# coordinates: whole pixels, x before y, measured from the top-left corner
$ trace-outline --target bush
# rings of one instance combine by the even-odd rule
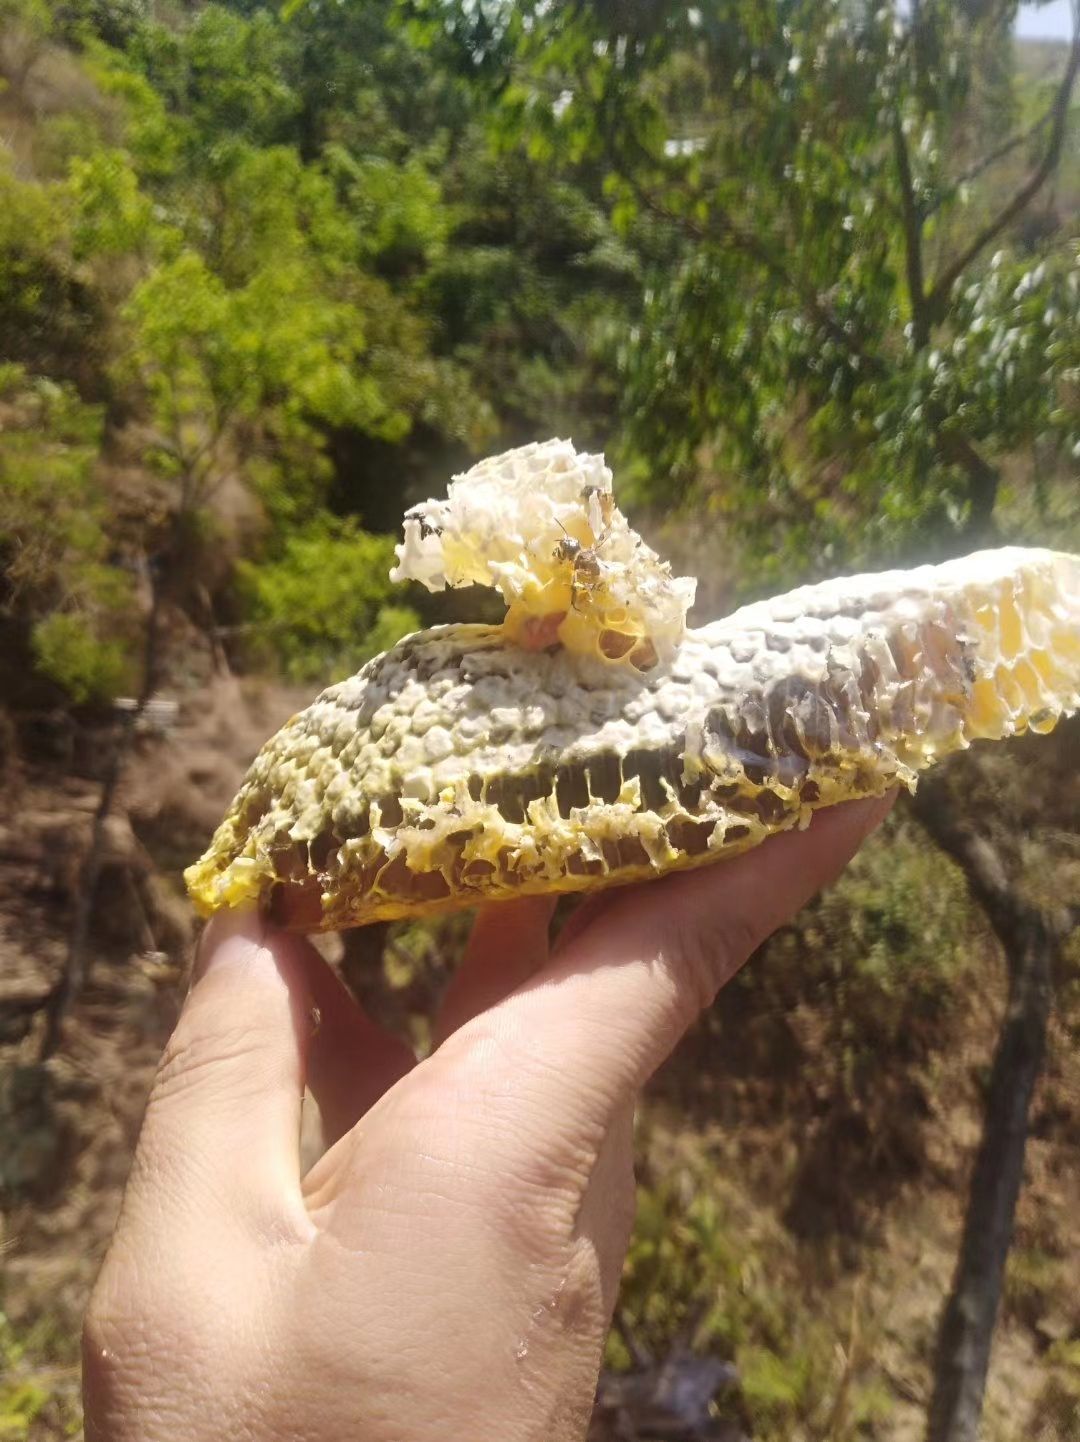
[[[71,386],[27,375],[19,366],[0,367],[0,420],[6,441],[0,456],[0,570],[5,594],[3,611],[13,675],[18,675],[25,659],[40,676],[63,687],[75,702],[112,697],[129,682],[135,662],[135,637],[131,630],[131,580],[110,554],[108,506],[96,471],[102,427],[100,409],[82,402]]]
[[[122,644],[113,639],[95,635],[92,621],[84,615],[56,611],[36,624],[32,632],[32,646],[36,664],[43,673],[62,686],[76,704],[114,697],[123,690],[130,676],[129,659]]]
[[[607,1363],[620,1371],[632,1362],[626,1338],[658,1359],[680,1346],[736,1363],[737,1386],[716,1399],[718,1414],[737,1422],[759,1442],[848,1442],[886,1414],[890,1402],[870,1346],[859,1345],[860,1311],[834,1292],[825,1305],[801,1284],[797,1251],[790,1237],[742,1192],[705,1144],[684,1138],[675,1144],[675,1156],[660,1164],[655,1155],[642,1171],[636,1224],[622,1280],[618,1326],[608,1340]],[[665,1149],[661,1132],[654,1133],[657,1154]]]
[[[286,538],[280,557],[258,563],[240,562],[241,589],[252,624],[251,649],[293,680],[324,680],[353,669],[420,625],[417,614],[397,600],[399,593],[387,577],[394,558],[392,539],[364,532],[351,520],[341,521],[324,515]]]

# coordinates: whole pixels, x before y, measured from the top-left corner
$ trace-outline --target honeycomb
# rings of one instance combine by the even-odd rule
[[[674,623],[667,568],[629,541],[612,550],[611,564],[624,567],[594,604],[587,598],[566,641],[559,630],[573,610],[569,579],[558,572],[559,528],[596,541],[585,486],[604,486],[598,457],[575,457],[551,443],[475,469],[467,491],[409,513],[400,571],[438,585],[485,578],[502,588],[510,609],[504,626],[455,624],[414,634],[317,698],[262,748],[203,858],[185,876],[200,912],[257,901],[280,924],[307,931],[334,929],[525,894],[582,890],[647,879],[745,851],[776,832],[806,825],[815,808],[915,784],[918,772],[973,741],[1047,730],[1080,705],[1080,558],[1046,550],[1005,548],[917,569],[836,579],[751,605],[698,630]],[[543,462],[525,496],[533,511],[515,511],[506,497],[538,455]],[[600,641],[615,619],[634,644],[612,656]],[[636,600],[629,589],[643,569],[657,583]]]
[[[404,543],[397,547],[399,563],[391,572],[392,581],[416,580],[432,591],[474,583],[499,589],[508,608],[502,631],[508,641],[535,651],[556,643],[571,651],[624,661],[642,672],[672,653],[685,632],[686,616],[697,590],[694,578],[673,578],[669,567],[633,530],[614,502],[611,472],[600,455],[577,454],[568,441],[554,440],[522,447],[484,461],[450,483],[446,500],[426,501],[405,514]]]

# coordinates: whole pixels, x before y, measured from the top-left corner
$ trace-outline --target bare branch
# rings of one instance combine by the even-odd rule
[[[940,430],[940,419],[935,428],[937,450],[943,460],[960,467],[968,477],[968,496],[970,510],[964,534],[970,538],[991,539],[994,529],[992,518],[1000,483],[1000,474],[967,438],[957,432]]]
[[[1035,139],[1053,119],[1055,108],[1053,104],[1042,116],[1024,131],[1013,135],[975,162],[953,179],[948,195],[941,196],[927,210],[928,215],[935,213],[949,196],[953,195],[958,189],[975,181],[984,173],[1017,149]]]
[[[1074,32],[1065,71],[1051,110],[1051,132],[1043,158],[1029,177],[1009,201],[936,280],[927,298],[927,307],[931,322],[935,323],[941,319],[953,286],[979,254],[1015,219],[1024,211],[1056,169],[1063,148],[1073,87],[1080,69],[1080,24],[1074,18]]]

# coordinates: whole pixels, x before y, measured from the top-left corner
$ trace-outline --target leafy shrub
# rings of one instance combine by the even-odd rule
[[[62,187],[26,181],[15,173],[10,161],[0,154],[0,356],[26,362],[41,370],[59,369],[75,349],[89,341],[88,326],[93,317],[92,304],[73,275],[70,263],[67,209]]]
[[[70,1327],[64,1328],[58,1320],[45,1315],[27,1329],[17,1328],[0,1308],[0,1439],[4,1442],[28,1442],[31,1437],[44,1435],[39,1429],[42,1423],[48,1423],[48,1436],[73,1436],[80,1431],[79,1420],[77,1373],[73,1355],[76,1349]]]
[[[122,47],[130,42],[149,18],[151,8],[150,0],[62,0],[56,7],[56,25],[75,42],[86,41],[95,37],[111,46]]]
[[[32,646],[36,664],[41,671],[63,687],[75,703],[108,698],[119,694],[130,674],[129,658],[123,645],[114,639],[102,638],[95,634],[93,621],[84,615],[56,611],[34,625],[32,636]]]
[[[140,191],[138,178],[125,151],[98,148],[91,156],[74,156],[69,167],[68,188],[75,214],[73,237],[75,253],[78,258],[99,257],[113,258],[136,250],[145,242],[150,227],[151,205],[148,197]]]
[[[397,601],[398,590],[389,582],[388,572],[394,560],[392,539],[363,532],[353,521],[338,521],[325,515],[287,537],[279,558],[240,564],[241,587],[253,628],[253,649],[262,659],[275,663],[286,676],[298,680],[324,679],[353,669],[419,625],[417,613]]]
[[[735,1363],[739,1381],[715,1402],[720,1414],[741,1422],[759,1442],[845,1442],[888,1411],[889,1397],[868,1348],[857,1344],[857,1306],[844,1308],[835,1293],[824,1306],[800,1285],[797,1253],[790,1236],[753,1206],[704,1145],[685,1138],[676,1145],[676,1157],[662,1164],[654,1156],[642,1171],[635,1228],[622,1279],[617,1327],[608,1341],[607,1363],[620,1371],[632,1363],[627,1341],[661,1359],[679,1345]]]
[[[17,672],[23,643],[38,674],[63,687],[75,702],[115,695],[129,679],[134,650],[130,631],[131,591],[128,574],[110,562],[107,505],[96,474],[101,427],[100,410],[81,401],[71,386],[29,376],[18,366],[0,367],[0,415],[6,439],[0,455],[0,569],[4,590],[0,614],[13,649],[9,658]]]
[[[882,1057],[892,1052],[900,1059],[916,1060],[928,1053],[942,1018],[953,1004],[956,981],[972,959],[976,926],[962,875],[904,816],[893,816],[875,839],[861,850],[840,879],[770,943],[762,965],[745,972],[735,984],[779,1012],[792,1007],[798,997],[821,1007],[832,1040],[827,1053],[835,1059],[837,1089],[851,1097],[865,1097],[880,1071]]]

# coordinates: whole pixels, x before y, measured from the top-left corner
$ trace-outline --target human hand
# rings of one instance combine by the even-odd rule
[[[585,1433],[633,1214],[632,1117],[636,1094],[695,1018],[762,940],[835,876],[888,809],[888,800],[845,804],[817,814],[808,832],[781,835],[737,859],[641,887],[600,894],[575,913],[552,955],[548,953],[549,898],[511,901],[484,909],[434,1025],[438,1048],[422,1062],[364,1015],[312,947],[299,936],[271,932],[251,914],[217,917],[206,933],[195,981],[153,1087],[117,1231],[90,1304],[83,1340],[87,1442],[197,1442],[224,1437],[261,1442],[579,1442]],[[317,1098],[331,1147],[303,1179],[297,1151],[304,1083]]]

